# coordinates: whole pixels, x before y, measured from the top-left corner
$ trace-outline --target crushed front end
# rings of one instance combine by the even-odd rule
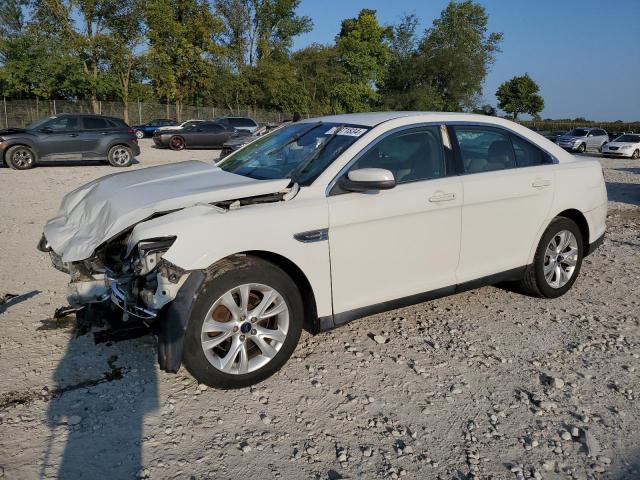
[[[127,244],[129,231],[100,246],[90,258],[81,261],[67,262],[49,246],[44,235],[38,246],[41,251],[48,252],[55,268],[70,275],[67,299],[72,307],[83,307],[113,304],[122,312],[122,322],[126,324],[141,322],[149,327],[153,326],[163,307],[173,300],[189,274],[161,257],[169,249],[176,237],[150,239],[141,241],[127,254]]]

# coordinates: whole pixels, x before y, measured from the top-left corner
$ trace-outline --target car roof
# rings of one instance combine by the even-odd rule
[[[423,121],[430,121],[429,117],[433,117],[433,122],[442,121],[442,117],[446,115],[450,120],[452,116],[457,121],[477,121],[480,119],[487,120],[488,118],[500,121],[500,117],[491,117],[484,115],[455,112],[408,111],[391,111],[389,112],[369,112],[333,115],[305,119],[301,119],[298,123],[314,123],[320,121],[326,123],[340,123],[373,127],[394,119],[412,117],[416,116],[425,117]]]

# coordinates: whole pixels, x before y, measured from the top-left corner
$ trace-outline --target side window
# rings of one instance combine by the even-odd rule
[[[64,117],[59,117],[48,122],[44,127],[48,129],[52,132],[59,132],[72,131],[77,130],[79,125],[78,118],[76,117],[62,116]]]
[[[217,124],[206,124],[198,126],[204,131],[215,133],[221,132],[223,129],[223,127]]]
[[[383,168],[392,172],[398,184],[433,178],[445,177],[445,160],[439,126],[430,126],[405,130],[392,134],[380,141],[367,151],[354,165],[351,169],[368,168]]]
[[[550,155],[529,142],[515,135],[511,135],[513,146],[515,152],[517,167],[526,167],[553,163]]]
[[[463,166],[465,173],[476,173],[514,168],[516,164],[514,152],[508,132],[488,127],[476,126],[455,126],[453,129],[458,142]]]
[[[110,128],[108,123],[105,119],[94,117],[84,117],[84,128],[88,130],[93,130],[106,129]]]

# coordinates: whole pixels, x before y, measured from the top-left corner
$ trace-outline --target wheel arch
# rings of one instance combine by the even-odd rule
[[[2,160],[6,165],[7,155],[8,151],[12,148],[18,146],[26,147],[30,149],[33,153],[37,162],[39,153],[35,147],[31,144],[22,140],[13,142],[7,145],[2,154]]]
[[[590,233],[589,226],[587,219],[584,214],[580,211],[576,209],[567,209],[557,214],[556,217],[562,217],[567,218],[575,222],[580,230],[582,235],[583,245],[583,252],[587,252],[589,249],[589,237]]]
[[[317,333],[317,308],[315,296],[311,283],[301,268],[294,262],[282,255],[273,252],[261,250],[250,250],[239,253],[242,255],[253,256],[274,264],[280,268],[290,276],[298,288],[302,297],[304,310],[304,321],[303,325],[306,330],[312,333]]]

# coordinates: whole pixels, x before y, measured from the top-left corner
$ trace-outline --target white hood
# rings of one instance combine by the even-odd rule
[[[64,197],[58,215],[47,222],[44,228],[44,234],[49,245],[66,262],[83,260],[90,257],[98,246],[132,226],[158,213],[185,208],[200,203],[210,203],[269,194],[285,190],[289,183],[289,179],[271,180],[257,180],[226,172],[212,165],[198,161],[188,161],[109,175],[93,181],[71,192]]]

